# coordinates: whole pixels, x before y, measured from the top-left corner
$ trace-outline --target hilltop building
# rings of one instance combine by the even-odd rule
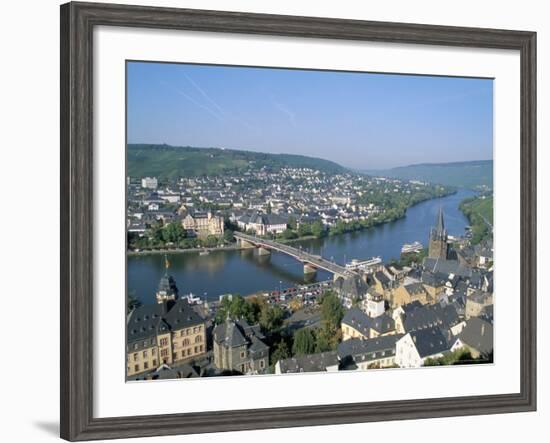
[[[288,226],[288,220],[276,214],[263,214],[256,211],[249,215],[247,214],[243,215],[237,219],[237,223],[240,229],[253,232],[257,235],[278,234],[284,232]]]
[[[183,362],[188,362],[206,353],[206,346],[205,321],[189,304],[186,299],[179,299],[176,301],[170,300],[154,305],[142,305],[131,312],[127,321],[127,376],[131,378],[150,371],[155,371],[163,365],[178,365]]]
[[[396,333],[395,322],[389,315],[383,314],[374,318],[370,317],[360,309],[356,308],[352,308],[347,311],[341,323],[342,331],[342,341],[344,341],[355,338],[365,339],[374,338],[379,336],[392,335]]]
[[[193,213],[195,214],[188,213],[182,222],[184,229],[191,232],[198,237],[204,238],[210,235],[217,236],[223,235],[224,231],[224,221],[223,217],[214,215],[209,211],[206,213]]]
[[[436,226],[432,227],[429,238],[429,252],[428,254],[430,258],[441,259],[447,260],[448,250],[448,244],[447,242],[448,238],[447,231],[444,225],[444,220],[442,208],[440,206],[438,213],[436,221]]]
[[[141,187],[147,189],[157,189],[158,185],[158,181],[156,177],[145,177],[141,179]]]
[[[259,325],[250,326],[244,319],[235,321],[229,319],[224,323],[220,324],[215,327],[213,331],[214,353],[214,363],[217,368],[225,370],[236,371],[245,374],[261,374],[266,373],[269,365],[269,348],[263,341],[264,337],[260,330]]]

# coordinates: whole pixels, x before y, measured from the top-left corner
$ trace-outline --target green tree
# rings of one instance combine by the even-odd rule
[[[284,312],[281,307],[277,305],[272,306],[265,304],[267,305],[262,306],[259,317],[259,323],[263,331],[269,334],[273,334],[278,332],[282,326],[284,317]]]
[[[216,246],[217,246],[219,239],[217,236],[212,235],[208,235],[204,240],[203,238],[201,242],[203,247],[212,248]]]
[[[290,357],[290,352],[286,341],[282,340],[275,345],[272,352],[270,354],[271,365],[270,368],[270,372],[273,373],[275,364],[280,360],[286,359]]]
[[[331,333],[324,328],[321,328],[318,332],[316,336],[316,344],[315,351],[316,353],[331,351],[335,349],[337,345],[338,341],[334,337],[329,334]]]
[[[297,222],[295,217],[294,216],[290,216],[288,219],[288,227],[293,230],[295,230],[297,226]]]
[[[164,227],[161,232],[162,238],[164,242],[177,243],[186,237],[186,232],[181,223],[173,222],[175,223],[170,223],[165,226]]]
[[[344,314],[344,310],[341,304],[339,299],[335,293],[331,291],[326,291],[321,300],[321,321],[323,328],[330,330],[335,330],[340,328],[340,324],[343,318]]]
[[[289,240],[292,239],[296,239],[298,236],[295,231],[294,231],[290,229],[285,229],[287,230],[283,231],[281,235],[283,239]]]
[[[298,234],[300,237],[304,237],[310,235],[312,235],[311,225],[308,223],[301,223],[298,229]]]
[[[317,333],[316,348],[316,352],[323,352],[336,349],[337,346],[341,338],[341,322],[344,315],[344,310],[336,294],[331,291],[327,291],[323,295],[320,301],[321,309],[321,328]]]
[[[313,222],[311,226],[311,232],[315,237],[319,238],[323,236],[325,232],[324,227],[321,221],[317,220],[318,221]]]
[[[230,229],[225,229],[224,231],[224,235],[223,237],[225,242],[230,243],[234,242],[234,231]]]
[[[297,356],[301,355],[310,354],[314,353],[316,348],[316,338],[314,333],[312,329],[308,328],[301,328],[296,332],[294,336],[294,340],[292,348],[292,353]]]
[[[217,324],[223,323],[228,319],[236,320],[243,319],[252,324],[255,323],[254,308],[251,303],[239,295],[234,295],[231,297],[223,297],[216,313],[215,320]]]

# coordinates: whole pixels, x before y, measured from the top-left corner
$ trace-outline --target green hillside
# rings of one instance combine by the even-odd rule
[[[420,164],[412,165],[385,170],[378,170],[364,171],[368,174],[410,180],[416,180],[457,187],[475,188],[482,187],[493,188],[493,160],[485,160],[483,161],[477,161],[446,163]]]
[[[460,209],[469,219],[473,235],[472,239],[472,243],[475,244],[488,237],[492,234],[493,214],[493,195],[485,195],[465,199],[460,204]]]
[[[276,171],[284,167],[306,167],[332,173],[343,172],[345,168],[333,162],[317,158],[288,154],[271,154],[214,148],[177,147],[168,145],[142,144],[129,144],[127,148],[127,174],[132,177],[154,176],[160,178],[171,178],[234,173],[242,173],[250,167],[259,168],[266,167]]]

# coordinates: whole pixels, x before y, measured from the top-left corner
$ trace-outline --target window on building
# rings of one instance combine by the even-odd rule
[[[240,358],[242,358],[240,359],[245,358],[245,351],[241,351],[240,354]]]
[[[167,346],[168,344],[168,339],[166,338],[161,338],[160,341],[160,346]]]
[[[138,359],[138,353],[134,353],[133,356],[134,361],[137,361]]]
[[[260,367],[261,368],[263,369],[265,365],[263,358],[259,363]]]
[[[144,350],[143,353],[143,357],[146,358],[147,358],[148,353],[147,350]]]
[[[196,345],[194,348],[194,353],[197,353],[198,352],[198,348]]]
[[[202,337],[203,336],[200,335],[196,336],[195,341],[195,343],[200,343],[202,341]]]
[[[152,364],[155,368],[157,366],[157,362],[156,359],[153,359]]]
[[[134,367],[135,372],[139,372],[139,366],[137,363]]]
[[[202,352],[203,352],[203,345],[200,345],[199,347],[199,351]]]
[[[187,349],[187,355],[191,355],[191,349],[189,349],[191,348]]]
[[[168,356],[168,349],[162,349],[161,352],[161,356],[164,357]]]
[[[182,350],[181,355],[181,357],[185,357],[185,350]]]
[[[148,369],[148,362],[144,362],[144,369]]]

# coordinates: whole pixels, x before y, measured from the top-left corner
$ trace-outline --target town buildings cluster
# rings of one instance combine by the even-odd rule
[[[339,223],[363,222],[385,214],[399,206],[401,210],[413,203],[449,192],[445,187],[414,181],[407,181],[349,173],[332,174],[313,169],[287,167],[275,172],[264,168],[257,170],[251,169],[239,175],[221,175],[163,180],[152,177],[128,180],[127,229],[130,235],[144,236],[151,235],[151,228],[160,223],[164,224],[175,223],[181,224],[189,237],[205,238],[209,236],[221,237],[228,222],[235,228],[260,235],[281,234],[289,227],[289,222],[295,223],[294,229],[303,223],[319,223],[326,229]]]
[[[335,276],[331,289],[337,295],[344,312],[339,325],[339,341],[332,350],[279,358],[269,344],[269,331],[244,319],[227,316],[220,319],[208,304],[195,304],[180,295],[175,280],[166,272],[159,284],[155,305],[143,305],[129,311],[127,322],[127,379],[178,378],[240,374],[289,373],[376,369],[393,367],[412,368],[436,364],[493,362],[493,265],[492,241],[490,236],[474,246],[466,239],[450,239],[445,228],[444,215],[441,209],[429,234],[428,254],[421,262],[408,266],[378,263],[356,272]],[[319,320],[301,322],[300,328],[291,330],[293,335],[302,328],[320,328]],[[290,303],[283,305],[289,321],[302,311],[292,312]],[[312,178],[305,172],[304,178]]]

